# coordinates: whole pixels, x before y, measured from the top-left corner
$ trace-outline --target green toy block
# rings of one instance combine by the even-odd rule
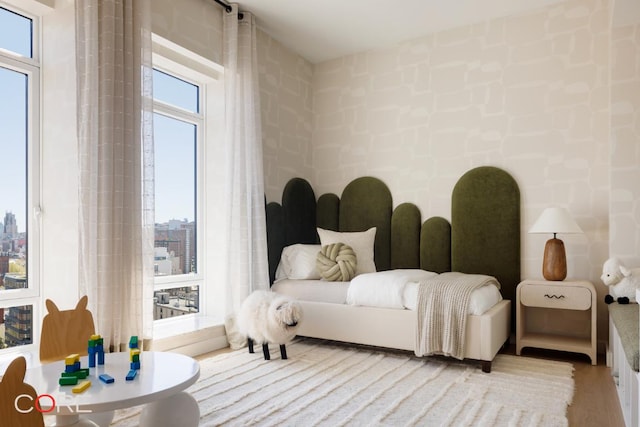
[[[76,385],[78,382],[78,378],[74,376],[75,377],[63,377],[59,378],[59,385]]]

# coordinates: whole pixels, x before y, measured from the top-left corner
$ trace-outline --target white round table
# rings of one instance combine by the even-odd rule
[[[190,357],[176,353],[143,351],[140,355],[140,368],[134,380],[126,382],[125,378],[130,369],[129,352],[105,353],[105,364],[90,368],[90,375],[86,378],[91,381],[91,386],[82,393],[72,393],[73,386],[59,386],[58,381],[65,368],[64,360],[27,369],[24,381],[33,386],[39,396],[37,401],[45,415],[56,415],[56,426],[86,424],[78,417],[82,414],[113,411],[119,409],[161,401],[163,405],[150,405],[144,409],[141,418],[141,425],[145,425],[144,418],[151,420],[157,419],[165,415],[153,415],[158,410],[181,413],[186,408],[191,413],[197,409],[197,403],[191,395],[181,392],[197,381],[200,372],[198,362]],[[108,374],[114,378],[114,383],[106,384],[99,379],[99,374]],[[81,368],[88,368],[88,357],[81,357]],[[21,407],[29,406],[29,402],[22,401]],[[178,407],[172,409],[173,400]],[[51,397],[56,400],[54,405]]]

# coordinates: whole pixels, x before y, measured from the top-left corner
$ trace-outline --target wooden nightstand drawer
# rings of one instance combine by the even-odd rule
[[[592,295],[589,289],[581,287],[573,287],[558,285],[530,285],[522,288],[520,297],[522,305],[532,307],[539,307],[576,310],[587,310],[591,307],[592,299]]]

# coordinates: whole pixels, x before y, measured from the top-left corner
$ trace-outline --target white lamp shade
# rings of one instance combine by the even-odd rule
[[[552,207],[545,209],[529,231],[529,233],[561,233],[565,234],[574,233],[584,233],[565,208],[557,207]]]

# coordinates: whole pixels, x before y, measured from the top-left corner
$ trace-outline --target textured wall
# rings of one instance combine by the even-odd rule
[[[540,277],[544,243],[550,236],[530,235],[526,232],[544,208],[554,204],[566,206],[584,230],[586,235],[561,236],[567,245],[569,277],[591,279],[597,285],[602,263],[607,255],[608,235],[609,169],[609,2],[596,0],[569,1],[520,16],[498,19],[439,33],[390,48],[349,56],[317,65],[314,71],[313,185],[321,192],[339,192],[353,178],[364,175],[378,176],[390,186],[396,204],[407,201],[418,204],[424,217],[438,215],[450,218],[450,196],[454,183],[466,171],[480,164],[503,167],[513,175],[521,187],[523,203],[523,278]]]
[[[155,0],[151,1],[152,9],[152,31],[162,37],[188,49],[197,54],[216,63],[221,64],[223,59],[222,54],[222,8],[210,0]]]
[[[637,23],[613,29],[612,34],[611,111],[611,124],[612,140],[611,163],[610,254],[619,257],[630,267],[640,267],[640,16]]]
[[[310,177],[312,172],[311,156],[312,112],[312,65],[297,54],[293,53],[262,31],[258,31],[258,57],[260,77],[260,86],[265,184],[265,190],[268,201],[281,201],[282,190],[289,179],[295,177]]]

